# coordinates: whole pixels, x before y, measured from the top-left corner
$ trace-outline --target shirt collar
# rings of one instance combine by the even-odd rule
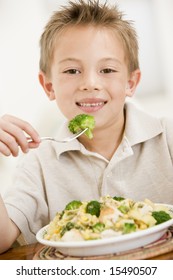
[[[125,112],[126,118],[125,133],[124,133],[128,140],[130,145],[132,146],[136,144],[141,143],[148,140],[153,138],[163,132],[163,128],[161,124],[161,120],[156,117],[152,116],[138,108],[133,104],[133,103],[129,102],[125,104]]]
[[[59,158],[61,154],[67,151],[78,151],[76,150],[80,151],[81,149],[81,143],[76,139],[70,142],[62,143],[53,142],[52,144],[54,147],[58,158]],[[64,121],[60,127],[57,133],[56,134],[56,138],[59,139],[63,139],[65,138],[74,135],[69,131],[68,126],[68,121]]]

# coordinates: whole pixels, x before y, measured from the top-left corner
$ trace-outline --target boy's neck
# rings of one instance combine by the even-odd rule
[[[124,120],[123,123],[118,125],[111,128],[104,129],[98,130],[95,131],[94,136],[92,140],[90,140],[85,137],[83,137],[80,141],[85,147],[87,149],[90,151],[98,153],[107,159],[110,160],[120,144],[122,140],[124,132]]]

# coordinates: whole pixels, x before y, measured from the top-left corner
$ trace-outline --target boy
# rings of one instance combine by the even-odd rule
[[[70,200],[86,200],[97,199],[101,196],[106,195],[130,197],[137,200],[141,200],[147,197],[155,202],[173,203],[173,172],[172,162],[173,150],[171,146],[173,138],[173,122],[157,119],[142,112],[133,105],[125,102],[127,96],[132,97],[140,79],[140,73],[138,61],[138,45],[135,31],[129,22],[124,20],[121,13],[115,8],[111,8],[106,4],[101,5],[96,1],[85,1],[81,0],[77,2],[70,2],[68,6],[55,13],[46,26],[40,42],[41,52],[39,80],[50,100],[56,100],[58,106],[66,118],[67,123],[60,128],[58,137],[64,138],[69,132],[67,126],[68,120],[81,113],[90,114],[94,116],[96,124],[92,141],[83,135],[77,140],[64,144],[46,141],[40,144],[37,133],[27,124],[20,120],[16,121],[10,120],[6,129],[7,136],[12,135],[13,148],[3,138],[2,141],[10,153],[17,155],[17,143],[22,146],[23,152],[27,151],[28,145],[25,137],[21,136],[22,130],[33,136],[33,145],[40,146],[27,153],[19,164],[13,185],[0,202],[0,231],[4,238],[0,245],[1,252],[9,248],[22,232],[27,243],[35,242],[35,233],[52,219],[57,211],[61,211]],[[13,126],[12,133],[10,131],[11,121]],[[14,127],[19,130],[17,137]],[[0,135],[4,135],[3,127]]]

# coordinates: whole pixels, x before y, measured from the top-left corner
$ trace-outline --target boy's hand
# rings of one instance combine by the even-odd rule
[[[36,130],[28,123],[27,122],[13,116],[9,115],[4,115],[4,116],[0,118],[0,153],[1,153],[6,156],[11,156],[9,155],[17,156],[19,152],[19,146],[23,152],[26,153],[28,152],[30,148],[35,148],[39,146],[40,141],[39,136]],[[25,133],[33,139],[33,142],[29,143],[27,141],[27,137]]]

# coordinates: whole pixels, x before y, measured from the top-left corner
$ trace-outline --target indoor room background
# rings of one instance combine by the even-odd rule
[[[7,114],[11,114],[26,120],[32,124],[42,136],[55,134],[58,127],[63,118],[56,106],[55,102],[50,102],[44,93],[38,81],[39,45],[39,39],[44,27],[52,12],[68,2],[64,0],[0,0],[0,116]],[[173,0],[120,0],[115,1],[107,0],[111,4],[117,4],[124,13],[126,19],[134,20],[134,25],[138,33],[140,50],[139,53],[140,66],[142,73],[142,78],[132,102],[136,102],[141,108],[157,116],[165,116],[173,118],[173,38],[172,34],[173,24]],[[11,183],[14,168],[17,163],[18,159],[10,157],[6,158],[0,154],[0,191],[4,189],[6,185]]]

